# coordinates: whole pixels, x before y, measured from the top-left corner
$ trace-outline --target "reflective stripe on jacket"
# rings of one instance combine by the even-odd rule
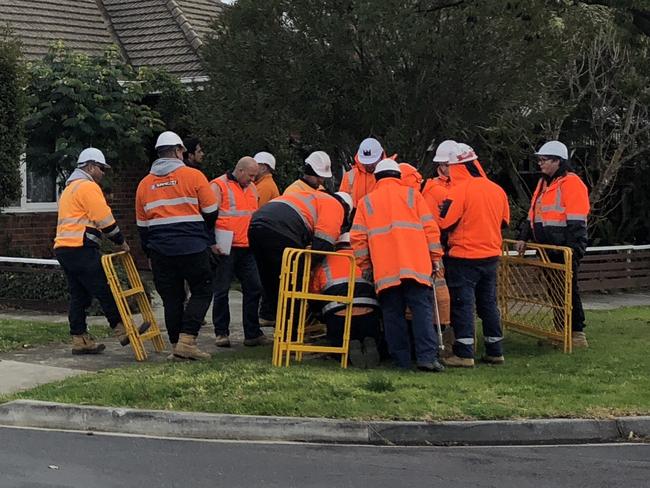
[[[551,180],[549,184],[544,177],[540,179],[532,198],[528,216],[528,224],[531,228],[534,240],[541,243],[571,247],[578,258],[585,254],[587,243],[587,219],[590,209],[589,197],[587,187],[575,173],[569,172]]]
[[[99,247],[103,231],[116,243],[121,244],[124,240],[99,185],[95,183],[91,176],[77,168],[73,174],[80,175],[75,179],[69,179],[66,187],[60,197],[58,213],[57,230],[53,248],[70,247]]]
[[[280,196],[279,190],[272,176],[273,175],[269,173],[262,176],[255,184],[258,193],[259,201],[259,207],[261,207],[276,197]]]
[[[405,279],[411,279],[428,286],[432,286],[432,262],[439,260],[442,255],[439,230],[421,194],[408,186],[402,185],[397,178],[386,178],[379,181],[373,191],[359,202],[351,233],[351,240],[357,264],[361,269],[364,277],[369,279],[372,275],[377,293],[387,288],[397,286]]]
[[[232,247],[249,247],[248,230],[252,214],[258,209],[258,197],[257,190],[254,184],[249,184],[246,188],[242,188],[240,184],[230,174],[225,174],[211,181],[220,188],[221,196],[221,203],[219,209],[219,215],[215,225],[217,229],[228,230],[233,231],[233,236]]]
[[[312,239],[318,238],[330,244],[332,249],[340,233],[344,218],[343,206],[332,196],[324,192],[309,192],[305,191],[286,194],[273,200],[274,204],[280,204],[288,206],[294,210],[301,218],[308,232],[312,235]]]
[[[510,216],[507,196],[501,187],[484,176],[477,166],[473,165],[474,175],[468,169],[472,163],[450,165],[450,178],[453,183],[443,207],[440,225],[443,235],[447,239],[446,252],[448,256],[465,259],[475,259],[494,258],[500,256],[502,251],[502,228],[508,226]]]
[[[351,195],[355,208],[360,200],[371,192],[375,187],[376,183],[376,179],[373,172],[369,172],[366,165],[359,162],[357,156],[355,156],[355,163],[352,169],[346,172],[341,181],[339,191],[345,192]],[[422,177],[415,167],[407,163],[400,163],[401,177],[402,184],[412,187],[419,191],[422,181]],[[390,159],[396,159],[398,155],[394,154]]]
[[[347,257],[328,255],[314,270],[309,290],[314,293],[343,296],[347,295],[348,288],[350,261]],[[353,306],[353,315],[360,315],[368,313],[379,307],[374,291],[374,287],[372,283],[362,278],[361,268],[355,267],[355,282]],[[336,313],[345,309],[346,305],[339,302],[332,301],[323,306],[322,313]],[[353,249],[343,249],[336,251],[340,254],[353,255]]]
[[[208,228],[202,214],[214,214],[218,209],[217,199],[203,173],[196,169],[188,167],[178,160],[157,160],[152,166],[152,172],[143,178],[138,186],[136,194],[136,218],[141,237],[146,235],[145,247],[167,256],[192,254],[204,251],[209,245],[214,243],[214,231]]]

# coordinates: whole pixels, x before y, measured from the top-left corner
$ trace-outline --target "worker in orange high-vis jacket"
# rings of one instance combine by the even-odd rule
[[[433,160],[437,165],[436,170],[438,176],[427,180],[423,189],[422,194],[429,208],[437,223],[440,224],[440,210],[447,197],[451,184],[449,176],[449,161],[451,157],[459,152],[458,144],[452,140],[445,140],[438,145]],[[451,316],[449,291],[446,283],[444,265],[436,271],[434,288],[436,295],[444,346],[443,356],[451,356],[454,340],[453,329],[450,324]]]
[[[273,178],[273,173],[275,172],[276,164],[275,156],[268,152],[263,151],[255,154],[254,158],[259,166],[258,173],[255,180],[255,185],[258,193],[259,201],[259,207],[261,207],[276,197],[280,196],[279,190]]]
[[[380,336],[380,321],[379,305],[375,293],[373,283],[363,278],[360,267],[356,267],[353,305],[349,347],[349,356],[350,362],[354,367],[369,368],[378,366],[380,359],[378,347]],[[313,271],[309,291],[320,294],[344,296],[348,294],[348,285],[350,273],[350,260],[344,256],[328,255],[322,261]],[[325,302],[321,310],[321,314],[327,327],[327,338],[331,346],[338,347],[342,346],[346,309],[346,305],[338,302]],[[340,235],[336,243],[336,253],[352,256],[353,252],[350,243],[350,234],[346,232]]]
[[[350,196],[342,193],[331,194],[321,191],[299,191],[276,198],[253,214],[248,235],[250,247],[255,257],[268,307],[269,316],[264,319],[275,322],[283,253],[286,248],[294,248],[303,249],[309,246],[316,251],[334,251],[335,243],[343,227],[347,225],[352,208]],[[317,255],[312,258],[312,262],[315,266],[323,257]]]
[[[587,187],[577,175],[570,171],[569,156],[567,146],[558,141],[549,141],[542,146],[536,154],[542,174],[532,198],[527,220],[522,226],[516,247],[521,254],[525,251],[526,241],[532,240],[539,243],[570,247],[572,251],[572,339],[573,347],[589,347],[584,331],[585,317],[578,287],[578,273],[580,262],[586,251],[588,239],[587,228],[587,219],[590,209],[590,205]],[[553,261],[562,262],[564,256],[550,252],[549,256]],[[558,316],[556,322],[563,322],[563,318]],[[558,323],[557,327],[563,327],[564,323]]]
[[[159,157],[151,166],[150,173],[141,180],[136,193],[136,211],[137,225],[143,250],[149,258],[156,288],[163,301],[166,328],[173,347],[173,357],[184,359],[208,359],[210,355],[200,350],[196,344],[196,338],[213,296],[213,254],[218,252],[215,242],[214,227],[217,219],[219,203],[204,174],[197,169],[186,166],[182,159],[185,148],[179,136],[168,130],[158,137],[155,147]],[[190,297],[185,305],[185,281],[190,287]]]
[[[432,273],[442,255],[438,228],[420,192],[400,183],[400,167],[393,159],[385,159],[378,164],[374,173],[377,180],[376,188],[359,202],[351,231],[351,241],[357,263],[365,278],[373,281],[382,308],[385,337],[390,355],[400,368],[411,368],[411,349],[405,313],[407,305],[411,311],[416,358],[418,370],[434,372],[444,371],[444,367],[438,362],[438,340],[433,327],[433,304]]]
[[[384,149],[377,139],[373,138],[367,138],[362,141],[358,149],[354,159],[354,166],[344,174],[340,186],[340,191],[351,194],[355,208],[360,199],[364,197],[374,189],[376,182],[374,171],[378,163],[382,160],[387,158],[386,153]],[[407,163],[400,163],[401,178],[402,184],[412,187],[419,191],[423,180],[422,176],[415,167]],[[397,156],[395,153],[390,159],[396,160]]]
[[[451,298],[451,322],[455,337],[452,356],[442,359],[446,365],[454,367],[474,367],[474,308],[482,321],[485,349],[483,361],[493,364],[500,364],[504,362],[502,343],[503,337],[499,312],[497,306],[497,268],[502,249],[502,229],[509,225],[509,209],[507,197],[503,189],[486,177],[474,151],[467,145],[459,144],[459,153],[453,155],[449,162],[449,169],[452,186],[442,207],[440,226],[445,246],[445,275]]]
[[[288,195],[297,192],[316,192],[324,189],[324,184],[326,180],[332,177],[331,164],[331,160],[328,154],[323,151],[314,151],[305,159],[303,169],[303,175],[291,184],[284,190],[283,195]]]
[[[121,345],[127,345],[129,340],[114,299],[108,285],[101,261],[101,255],[99,247],[104,234],[123,251],[129,252],[129,248],[116,222],[99,185],[106,170],[110,168],[102,152],[95,148],[83,149],[78,158],[77,167],[66,181],[66,186],[60,197],[56,235],[54,243],[54,252],[65,273],[70,294],[68,319],[73,342],[72,347],[72,354],[98,354],[106,348],[103,344],[96,343],[87,333],[86,312],[91,303],[93,297],[97,298],[113,332],[119,338]]]
[[[242,313],[244,333],[244,346],[254,346],[266,344],[268,340],[260,328],[258,310],[262,289],[255,259],[249,247],[248,232],[251,217],[258,208],[258,195],[254,182],[258,169],[258,163],[252,157],[242,157],[233,170],[213,180],[210,184],[220,201],[219,216],[216,222],[216,234],[224,233],[232,235],[231,249],[219,249],[220,253],[217,258],[217,272],[215,281],[212,315],[217,347],[230,347],[230,329],[229,292],[233,276],[237,277],[241,285],[243,298],[242,305]]]

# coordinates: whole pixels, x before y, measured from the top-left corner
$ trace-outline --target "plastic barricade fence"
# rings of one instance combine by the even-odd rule
[[[514,250],[515,240],[504,240],[498,276],[498,299],[502,322],[504,328],[562,345],[565,353],[570,353],[572,349],[571,335],[572,331],[571,315],[572,305],[572,249],[565,247],[528,243],[525,255],[521,256]]]
[[[127,333],[137,362],[147,360],[147,353],[144,346],[144,341],[151,340],[156,352],[161,352],[165,350],[165,344],[158,326],[150,303],[143,286],[141,279],[130,254],[125,252],[103,255],[101,261],[111,290]],[[151,326],[141,335],[134,322],[129,297],[135,302],[144,322],[148,322]],[[125,290],[122,285],[128,285]],[[122,269],[125,273],[119,274]]]
[[[273,366],[289,366],[292,352],[298,362],[302,361],[303,353],[307,352],[320,353],[332,353],[341,355],[341,367],[346,369],[348,360],[348,350],[352,315],[356,267],[354,256],[339,253],[287,248],[283,255],[274,341],[273,360]],[[334,301],[346,304],[343,338],[342,347],[322,346],[305,343],[305,333],[307,325],[307,310],[308,300],[323,301],[329,302]],[[331,255],[342,256],[349,259],[350,267],[347,296],[342,296],[309,293],[310,278],[312,267],[312,259],[313,255]]]

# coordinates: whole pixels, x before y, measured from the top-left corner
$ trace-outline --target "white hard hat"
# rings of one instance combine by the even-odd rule
[[[104,155],[101,150],[94,148],[87,148],[82,151],[79,155],[77,163],[78,166],[82,166],[90,162],[92,162],[108,168],[111,166],[106,163]]]
[[[458,151],[452,155],[451,159],[449,160],[449,164],[454,164],[468,162],[476,160],[477,156],[475,152],[472,147],[466,144],[462,143],[458,143],[457,146]]]
[[[453,155],[459,153],[458,145],[455,141],[451,140],[445,140],[438,145],[436,151],[433,161],[441,163],[448,163],[452,159]]]
[[[349,215],[354,207],[352,198],[350,194],[346,192],[339,191],[334,194],[337,196],[347,204],[348,208],[348,215]]]
[[[266,152],[258,152],[254,157],[255,161],[259,164],[265,164],[269,166],[274,171],[276,166],[276,161],[274,157],[271,153]]]
[[[550,141],[541,146],[541,148],[534,155],[541,156],[551,156],[560,158],[565,160],[569,160],[568,154],[568,150],[566,145],[558,141]]]
[[[397,172],[401,174],[401,169],[398,163],[392,159],[388,158],[379,162],[374,170],[374,174],[376,174],[387,171],[392,171]]]
[[[185,149],[182,139],[175,133],[171,131],[166,131],[161,133],[158,138],[156,142],[155,147],[157,149],[164,146],[174,146],[181,145],[184,151]]]
[[[328,155],[323,151],[316,151],[312,153],[305,159],[305,163],[309,165],[314,171],[317,175],[324,178],[328,178],[332,177],[331,166],[331,161]]]
[[[372,138],[367,138],[362,141],[359,147],[357,152],[357,156],[360,162],[365,165],[376,164],[382,157],[384,151],[380,143],[376,139]]]
[[[348,232],[340,234],[340,235],[337,240],[336,243],[337,244],[347,243],[348,245],[351,241],[350,240],[350,233]]]

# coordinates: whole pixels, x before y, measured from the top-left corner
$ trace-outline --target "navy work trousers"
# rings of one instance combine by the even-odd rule
[[[217,272],[215,283],[212,314],[212,318],[216,335],[229,335],[230,315],[228,295],[233,276],[237,277],[241,284],[243,297],[242,310],[243,323],[245,339],[253,339],[262,335],[259,322],[258,310],[262,288],[254,256],[249,248],[239,247],[232,247],[230,255],[224,255],[218,256]]]
[[[415,346],[416,363],[429,363],[435,361],[438,356],[438,340],[433,327],[433,295],[432,288],[412,280],[403,280],[400,285],[389,288],[380,292],[378,296],[382,311],[385,337],[390,355],[399,368],[407,368],[411,367],[411,348],[407,321],[405,315],[407,305],[412,312],[412,327]]]
[[[499,310],[497,306],[497,276],[498,258],[477,260],[450,258],[445,258],[445,275],[451,299],[451,324],[454,330],[455,340],[453,351],[456,356],[463,358],[474,358],[474,337],[475,333],[474,314],[474,308],[482,322],[486,356],[499,356],[503,355],[502,344],[503,337]]]
[[[98,248],[90,247],[79,247],[75,248],[55,248],[55,255],[62,267],[66,276],[70,295],[69,312],[70,335],[81,335],[87,332],[86,311],[90,305],[93,297],[98,300],[111,328],[115,327],[121,320],[118,309],[107,282],[106,276],[101,263],[101,254]]]

